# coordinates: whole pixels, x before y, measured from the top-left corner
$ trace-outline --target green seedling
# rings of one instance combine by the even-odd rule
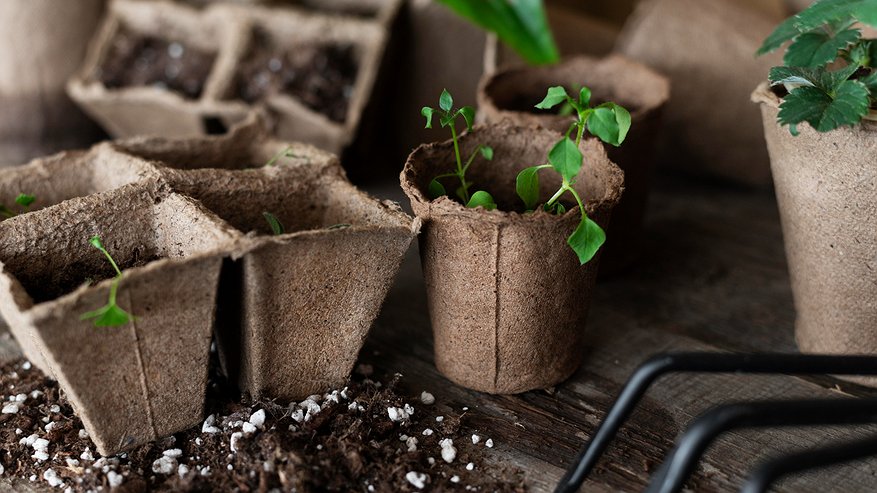
[[[270,227],[274,235],[277,236],[285,234],[285,229],[282,224],[276,216],[271,213],[266,211],[267,212],[263,212],[263,216]]]
[[[265,165],[265,167],[275,166],[281,158],[296,158],[301,157],[294,153],[293,154],[291,147],[286,147],[273,156]]]
[[[533,211],[539,206],[539,171],[552,169],[560,175],[562,182],[558,190],[541,206],[543,210],[563,215],[567,208],[559,201],[566,193],[573,197],[580,211],[581,217],[579,225],[568,238],[567,242],[583,265],[591,260],[606,240],[606,234],[599,225],[588,217],[582,199],[573,187],[584,160],[580,145],[586,130],[603,141],[617,147],[625,140],[631,125],[631,117],[626,109],[614,103],[604,103],[594,107],[590,106],[591,92],[586,86],[579,89],[577,98],[570,97],[564,87],[556,86],[549,89],[545,98],[535,108],[547,110],[563,104],[572,107],[576,118],[563,138],[556,143],[548,153],[548,163],[526,168],[519,173],[516,179],[516,192],[523,201],[528,212]]]
[[[106,305],[96,310],[81,315],[79,320],[85,320],[94,319],[94,327],[114,327],[126,325],[136,318],[117,305],[117,293],[123,274],[110,254],[103,245],[100,237],[96,235],[89,240],[90,244],[104,254],[112,266],[116,273],[110,288],[109,299]]]
[[[36,199],[36,196],[21,193],[16,198],[14,202],[19,208],[19,212],[14,212],[9,208],[2,204],[0,204],[0,216],[7,219],[16,216],[16,215],[25,213],[29,211],[30,207]]]
[[[485,160],[493,160],[493,148],[479,144],[464,164],[461,154],[456,126],[459,118],[463,119],[467,130],[471,130],[474,121],[475,111],[472,107],[467,106],[457,109],[453,109],[453,98],[447,90],[442,91],[439,101],[439,108],[423,107],[421,113],[426,119],[426,128],[432,128],[433,117],[437,115],[442,128],[449,127],[451,132],[455,154],[456,168],[453,172],[443,174],[435,177],[429,184],[428,189],[432,199],[447,195],[445,187],[440,180],[456,177],[461,185],[456,190],[456,195],[466,207],[474,208],[479,206],[491,211],[496,208],[495,200],[488,192],[480,190],[470,194],[470,189],[474,184],[466,180],[466,173],[476,157],[480,154]]]
[[[784,86],[788,92],[780,106],[778,120],[781,125],[789,125],[791,134],[798,135],[797,125],[806,121],[818,132],[827,132],[843,126],[855,125],[865,117],[877,101],[877,40],[862,37],[861,24],[877,27],[877,0],[818,0],[805,10],[781,23],[764,42],[756,54],[761,55],[777,50],[790,41],[785,53],[782,66],[772,68],[768,77],[772,86]]]

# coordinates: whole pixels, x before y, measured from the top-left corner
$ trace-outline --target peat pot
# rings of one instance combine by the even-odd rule
[[[557,65],[531,68],[525,67],[505,69],[485,77],[480,86],[478,96],[479,110],[491,123],[507,119],[519,125],[537,124],[560,132],[566,132],[575,118],[534,108],[544,97],[549,87],[559,85],[566,87],[571,94],[580,86],[587,86],[593,91],[592,100],[594,104],[610,101],[620,104],[631,112],[633,126],[621,147],[606,146],[609,156],[624,172],[624,195],[614,211],[605,249],[601,259],[601,273],[612,273],[629,265],[637,257],[653,167],[655,138],[659,130],[664,106],[670,96],[670,85],[668,80],[645,66],[619,55],[613,55],[600,59],[582,56],[569,58]]]
[[[877,154],[877,124],[866,121],[853,127],[843,127],[827,133],[819,133],[808,124],[799,124],[800,136],[794,137],[776,122],[781,99],[764,82],[752,95],[753,101],[760,103],[782,225],[796,311],[796,340],[801,351],[840,354],[877,353],[877,271],[873,265],[877,252],[877,183],[874,177],[874,158]]]
[[[29,339],[72,403],[99,452],[105,457],[197,425],[203,418],[210,344],[222,257],[218,249],[234,240],[236,233],[192,200],[166,191],[164,187],[133,184],[114,190],[68,200],[56,205],[0,222],[0,311],[21,340],[22,334]],[[98,328],[89,320],[80,320],[81,315],[106,305],[114,272],[104,255],[89,244],[89,238],[98,234],[124,273],[117,292],[120,306],[135,315],[135,321],[119,327]]]
[[[428,183],[436,176],[454,168],[454,148],[451,141],[419,146],[410,156],[401,175],[401,184],[423,226],[420,249],[434,336],[436,364],[441,372],[455,383],[483,392],[506,394],[553,386],[571,375],[582,363],[586,341],[585,322],[596,277],[598,258],[582,266],[565,241],[581,220],[577,207],[560,216],[540,212],[525,214],[515,191],[516,175],[522,169],[545,161],[548,152],[563,135],[547,129],[518,127],[506,122],[477,127],[460,138],[461,150],[467,157],[481,144],[494,148],[494,161],[475,160],[466,176],[477,188],[489,191],[495,198],[500,210],[470,209],[447,197],[429,200]],[[575,185],[591,218],[605,228],[622,192],[623,172],[611,162],[601,144],[590,139],[581,145],[586,160]],[[555,173],[541,174],[541,201],[546,201],[561,184]]]

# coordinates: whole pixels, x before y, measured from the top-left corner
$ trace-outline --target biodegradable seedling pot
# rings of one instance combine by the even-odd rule
[[[0,131],[0,166],[22,162],[65,149],[82,147],[100,138],[102,133],[65,94],[66,81],[83,61],[87,46],[104,10],[104,0],[84,0],[73,2],[58,2],[54,0],[5,0],[0,3]]]
[[[154,169],[145,162],[118,154],[106,145],[99,145],[88,151],[73,151],[35,160],[26,165],[11,168],[0,173],[0,203],[18,214],[26,211],[14,205],[15,198],[21,193],[35,196],[35,201],[27,210],[33,211],[58,204],[70,199],[114,189],[128,184],[146,180],[157,175]],[[47,374],[53,374],[32,339],[32,333],[20,331],[21,325],[13,324],[10,328],[19,343],[26,358]]]
[[[874,180],[874,157],[877,153],[877,124],[866,120],[853,127],[844,127],[825,133],[816,132],[808,123],[798,124],[800,136],[794,137],[776,122],[781,99],[764,83],[752,95],[753,101],[760,103],[782,224],[796,310],[796,338],[799,348],[805,352],[853,354],[877,352],[877,274],[871,264],[877,254],[877,185]],[[876,379],[868,379],[871,386]]]
[[[764,137],[759,127],[760,116],[754,107],[746,103],[752,88],[762,80],[772,66],[780,65],[780,53],[755,59],[754,54],[778,20],[729,0],[646,0],[641,2],[621,33],[617,47],[618,51],[659,71],[671,80],[673,94],[665,112],[663,130],[659,142],[659,157],[664,164],[698,174],[708,174],[747,185],[765,186],[770,184],[769,160],[764,145]]]
[[[0,222],[0,311],[12,327],[23,333],[29,332],[102,455],[110,455],[196,425],[203,417],[210,341],[222,255],[218,249],[234,240],[238,234],[190,199],[137,183],[117,190],[70,200],[56,206]],[[98,234],[124,272],[118,292],[119,303],[137,319],[121,327],[97,328],[89,321],[81,321],[79,316],[106,304],[111,282],[112,270],[102,253],[89,245],[88,239]],[[97,283],[85,285],[87,278],[98,279]]]
[[[288,150],[297,157],[280,159],[274,167],[263,164],[286,145],[258,140],[250,126],[226,137],[179,142],[144,139],[120,144],[126,151],[163,162],[166,179],[173,188],[199,200],[209,209],[248,236],[235,255],[238,260],[226,262],[223,278],[217,341],[221,362],[229,377],[254,398],[300,399],[346,382],[363,343],[410,244],[419,229],[419,222],[404,214],[396,204],[375,201],[348,183],[336,157],[306,145],[292,143]],[[274,214],[287,232],[275,237],[262,213]]]
[[[479,144],[494,148],[493,161],[475,160],[469,169],[467,179],[492,194],[501,210],[468,209],[447,197],[429,200],[427,189],[431,179],[453,168],[454,154],[452,142],[424,145],[412,152],[401,175],[402,186],[417,216],[424,221],[420,244],[438,369],[455,383],[487,393],[515,393],[552,386],[569,377],[581,364],[586,344],[585,323],[597,270],[597,258],[582,267],[566,241],[581,219],[576,207],[561,217],[542,212],[527,214],[513,212],[523,207],[515,193],[516,174],[526,167],[544,163],[548,152],[562,135],[546,129],[517,127],[507,122],[476,127],[459,141],[465,156],[471,154]],[[601,144],[592,139],[583,142],[584,164],[575,187],[585,201],[589,216],[605,228],[622,193],[623,173],[609,159]],[[541,181],[542,203],[559,187],[559,178],[547,172]]]
[[[202,11],[168,2],[118,0],[113,2],[81,68],[68,84],[68,94],[115,138],[142,135],[197,136],[222,130],[247,109],[217,103],[219,74],[231,71],[236,47],[242,43],[245,23],[226,18],[210,9]],[[150,63],[134,63],[148,54]]]
[[[605,249],[600,261],[602,273],[611,273],[622,269],[634,260],[638,251],[653,167],[655,138],[660,128],[662,111],[670,96],[670,85],[667,79],[644,66],[619,55],[614,55],[601,59],[581,56],[570,58],[557,65],[531,68],[523,67],[506,69],[485,77],[479,87],[478,100],[480,113],[488,122],[496,122],[506,119],[523,126],[536,124],[561,132],[566,132],[574,120],[574,116],[560,116],[554,112],[539,110],[534,107],[545,97],[548,87],[560,85],[574,92],[580,86],[588,86],[592,91],[594,104],[611,101],[627,108],[632,116],[631,130],[621,147],[606,146],[610,159],[624,171],[625,193],[614,211]]]

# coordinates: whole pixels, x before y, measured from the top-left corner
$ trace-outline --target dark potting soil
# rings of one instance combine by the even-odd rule
[[[259,102],[272,95],[285,93],[295,98],[311,109],[321,113],[336,122],[345,122],[357,74],[359,69],[354,46],[350,44],[308,44],[289,49],[277,47],[263,30],[255,29],[250,50],[239,64],[235,78],[235,96],[250,104]]]
[[[137,34],[125,29],[121,29],[114,37],[104,60],[97,70],[96,77],[108,88],[113,89],[138,86],[151,86],[177,92],[189,99],[198,99],[202,95],[206,81],[215,61],[216,54],[196,49],[178,40],[165,40],[153,36]]]
[[[59,271],[53,272],[51,279],[38,279],[25,275],[17,276],[36,304],[53,300],[70,293],[74,291],[84,284],[93,285],[114,277],[116,273],[108,261],[97,270],[89,263],[74,263]],[[120,263],[119,267],[123,270],[140,267],[163,258],[156,255],[141,256],[137,251],[130,262]]]
[[[22,360],[0,366],[0,386],[4,391],[0,421],[0,476],[48,484],[75,493],[111,487],[120,492],[171,491],[207,492],[218,491],[345,491],[386,492],[445,491],[526,492],[520,471],[487,466],[485,459],[491,452],[485,436],[474,445],[471,428],[467,430],[467,412],[444,416],[439,423],[435,412],[418,398],[407,398],[396,392],[397,375],[383,385],[358,375],[343,389],[288,405],[265,401],[249,405],[236,401],[222,379],[212,372],[206,409],[211,417],[195,428],[113,457],[100,457],[58,385]],[[456,455],[450,463],[442,459],[441,439],[451,438]],[[400,413],[410,410],[414,412],[403,418]]]

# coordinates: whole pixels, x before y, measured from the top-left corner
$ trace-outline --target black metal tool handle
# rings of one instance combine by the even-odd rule
[[[693,373],[797,374],[877,375],[877,356],[850,356],[783,354],[752,354],[702,353],[670,353],[655,355],[640,365],[631,376],[595,433],[556,487],[555,493],[576,493],[593,469],[615,435],[651,385],[661,376],[671,373]]]

